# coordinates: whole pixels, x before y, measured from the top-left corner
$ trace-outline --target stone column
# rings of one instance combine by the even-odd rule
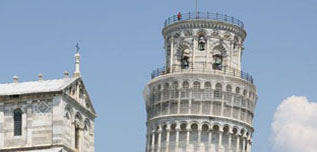
[[[169,148],[170,134],[171,129],[170,126],[171,128],[170,124],[168,124],[166,130],[166,135],[167,133],[166,138],[166,152],[169,152]]]
[[[190,91],[189,94],[189,103],[188,108],[189,106],[188,110],[188,114],[191,114],[192,100],[192,91]]]
[[[241,106],[239,106],[239,113],[238,120],[239,120],[243,121],[241,119],[242,111]],[[241,102],[240,101],[240,103],[241,103]]]
[[[213,102],[210,102],[210,115],[213,115]],[[210,95],[213,96],[213,94]]]
[[[1,138],[0,139],[0,147],[3,147],[4,145],[4,137],[5,139],[4,132],[5,129],[4,124],[5,123],[4,120],[5,120],[4,117],[4,110],[5,112],[4,103],[2,102],[0,102],[0,137],[3,137]]]
[[[26,135],[27,140],[27,144],[28,146],[32,146],[32,100],[28,100],[30,101],[27,101],[26,112],[26,123],[27,137]]]
[[[171,42],[170,56],[170,71],[172,74],[173,70],[173,65],[174,51],[174,39],[172,39]]]
[[[196,40],[199,38],[195,37],[192,39],[194,39],[193,46],[195,48],[191,49],[193,50],[192,53],[192,65],[191,66],[193,67],[191,67],[194,71],[193,66],[194,68],[195,58],[195,54],[197,50],[196,51],[198,41]]]
[[[223,128],[219,128],[219,135],[218,148],[218,152],[223,152],[224,151],[222,143],[223,132]]]
[[[151,152],[155,152],[155,130],[152,130],[152,139],[151,148]]]
[[[210,38],[211,37],[207,37],[206,40],[206,52],[205,50],[206,54],[206,58],[205,67],[204,66],[205,70],[207,70],[209,69],[208,59],[209,61],[209,48],[210,44],[209,46]]]
[[[228,133],[229,138],[228,139],[228,148],[229,152],[232,152],[232,135],[233,133],[231,128]]]
[[[201,126],[199,126],[198,131],[198,139],[197,144],[199,151],[201,148],[201,134],[202,130]]]
[[[158,135],[158,141],[157,152],[160,152],[161,150],[161,140],[162,132],[162,128],[163,127],[159,126]]]
[[[221,106],[221,114],[219,115],[224,116],[224,111],[223,113],[224,109],[224,97],[225,95],[223,91],[221,90],[220,90],[222,95]]]
[[[180,126],[178,125],[176,128],[176,139],[175,148],[175,152],[178,152],[179,142],[179,134],[181,130]]]
[[[150,152],[150,147],[151,145],[150,140],[151,142],[150,138],[151,140],[151,134],[147,133],[147,137],[146,135],[147,139],[146,148],[146,152]]]
[[[162,97],[159,104],[160,104],[159,116],[162,116],[163,112],[162,104],[161,100],[162,102]]]
[[[251,152],[252,140],[253,139],[249,138],[248,143],[247,149],[248,147],[247,152]]]
[[[181,100],[181,91],[178,91],[178,103],[177,114],[180,114]]]
[[[230,117],[233,118],[233,114],[234,106],[234,96],[236,95],[232,95],[231,98],[231,113]]]
[[[242,152],[245,152],[246,138],[247,137],[243,136],[242,141]]]
[[[211,148],[212,146],[211,147],[212,137],[212,130],[209,130],[208,139],[209,152],[210,150],[211,152]]]
[[[168,103],[167,115],[170,115],[171,103],[171,94],[170,93],[172,92],[168,91],[169,96],[169,100],[167,101]]]
[[[191,129],[190,126],[187,126],[186,131],[187,131],[186,142],[186,152],[188,152],[190,147],[189,148],[190,140],[190,133]]]
[[[239,134],[236,135],[237,137],[236,150],[236,152],[239,152],[240,148],[240,138]]]

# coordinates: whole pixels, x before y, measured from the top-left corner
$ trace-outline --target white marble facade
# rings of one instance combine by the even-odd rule
[[[96,115],[86,91],[85,90],[82,79],[78,77],[79,78],[66,78],[55,80],[41,80],[34,82],[26,82],[6,84],[0,84],[0,90],[7,90],[14,89],[10,92],[0,92],[0,151],[15,151],[35,152],[39,151],[48,152],[94,152],[94,120]],[[14,135],[14,111],[19,108],[22,112],[22,130],[21,135]],[[23,88],[30,86],[35,90],[47,85],[51,85],[48,92],[44,89],[39,89],[43,91],[32,92]],[[19,94],[19,92],[27,91],[23,94]]]
[[[166,58],[165,66],[153,71],[152,78],[145,88],[144,93],[147,115],[147,133],[146,152],[251,152],[253,127],[252,122],[257,99],[257,93],[252,76],[242,71],[241,64],[241,58],[243,50],[243,43],[246,36],[246,32],[243,27],[243,23],[232,17],[218,15],[214,18],[210,17],[208,13],[202,18],[188,15],[194,14],[183,14],[186,18],[169,18],[165,23],[162,33],[165,40]]]
[[[13,83],[0,84],[0,151],[3,152],[94,152],[94,121],[96,117],[96,113],[80,75],[79,66],[79,52],[75,54],[76,62],[76,69],[74,73],[74,77],[70,78],[66,71],[64,78],[52,80],[43,80],[43,75],[39,74],[39,80],[26,82],[18,82],[18,77],[15,76]]]

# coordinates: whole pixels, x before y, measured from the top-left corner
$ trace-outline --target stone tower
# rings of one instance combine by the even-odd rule
[[[86,89],[80,73],[80,55],[78,51],[75,55],[75,71],[73,77],[69,77],[69,73],[65,71],[64,78],[49,80],[44,79],[42,74],[39,74],[39,80],[24,82],[19,82],[16,75],[12,83],[0,84],[0,152],[94,152],[94,130],[96,114],[91,100]]]
[[[147,135],[146,152],[250,152],[252,143],[252,134],[254,131],[252,124],[257,97],[256,88],[250,75],[241,71],[241,58],[243,50],[243,43],[246,37],[246,32],[244,28],[244,24],[239,20],[233,17],[216,13],[200,13],[180,13],[167,19],[162,32],[165,41],[166,59],[165,67],[154,70],[151,76],[152,79],[145,88],[144,93],[147,115]]]

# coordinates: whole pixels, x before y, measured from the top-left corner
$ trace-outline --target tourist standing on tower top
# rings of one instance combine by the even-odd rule
[[[182,14],[179,12],[177,16],[178,20],[181,20],[182,18]]]

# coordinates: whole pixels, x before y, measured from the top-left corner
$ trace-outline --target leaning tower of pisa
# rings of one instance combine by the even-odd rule
[[[144,92],[147,115],[147,133],[146,152],[250,152],[252,143],[252,134],[254,131],[252,124],[257,97],[256,88],[252,76],[242,71],[241,66],[241,58],[243,50],[243,43],[246,37],[246,32],[244,28],[244,24],[239,20],[233,17],[216,13],[205,13],[184,13],[173,16],[166,20],[162,32],[165,42],[164,46],[165,50],[165,66],[153,71],[150,82],[146,86]]]

